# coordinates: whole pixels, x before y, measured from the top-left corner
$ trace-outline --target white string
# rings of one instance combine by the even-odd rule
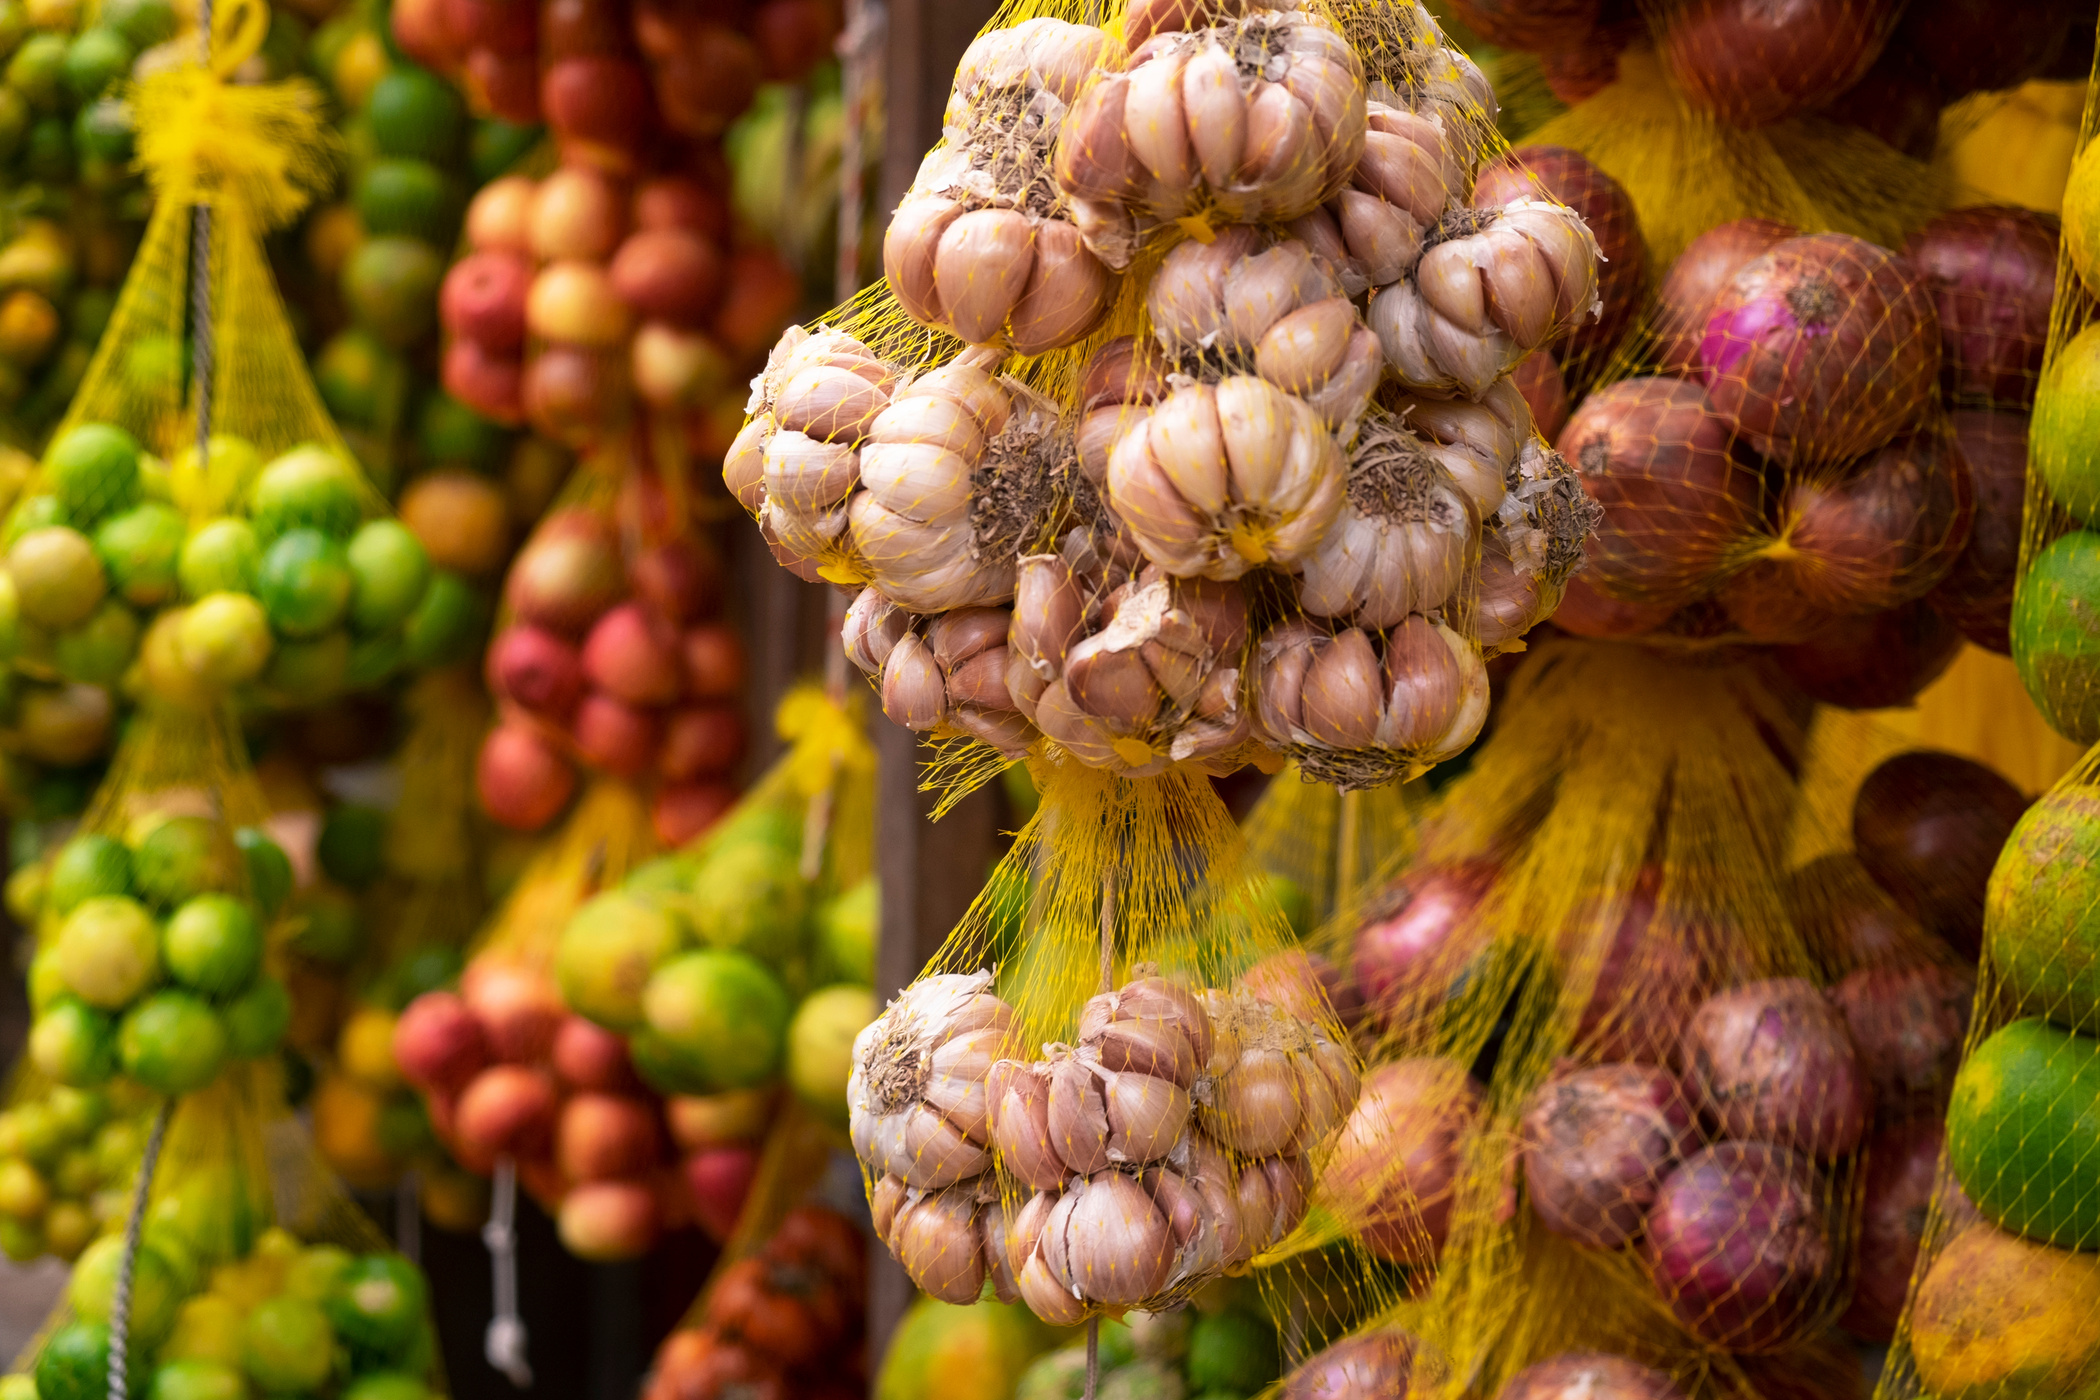
[[[110,1340],[107,1366],[108,1400],[130,1400],[128,1381],[128,1340],[135,1259],[140,1245],[149,1191],[175,1101],[165,1099],[154,1121],[137,1174],[112,1301],[109,1326]]]
[[[490,1217],[481,1234],[491,1257],[493,1314],[485,1334],[484,1353],[490,1366],[505,1375],[516,1389],[530,1389],[534,1381],[527,1357],[527,1331],[518,1312],[514,1217],[516,1206],[516,1171],[514,1159],[506,1155],[497,1160],[493,1179]]]

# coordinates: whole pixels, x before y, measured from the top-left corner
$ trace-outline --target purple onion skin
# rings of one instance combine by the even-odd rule
[[[1942,333],[1942,384],[1946,393],[1965,402],[1978,400],[2024,411],[2032,407],[2046,345],[2055,281],[2059,225],[2051,215],[2008,206],[1975,206],[1950,211],[1928,222],[1908,243],[1904,252],[1924,277],[1931,292]]]
[[[1554,1233],[1598,1249],[1616,1249],[1639,1233],[1662,1180],[1696,1141],[1696,1124],[1676,1076],[1651,1066],[1618,1062],[1553,1075],[1538,1089],[1522,1120],[1523,1168],[1529,1199],[1543,1226]]]
[[[1868,1126],[1870,1101],[1867,1083],[1843,1018],[1817,988],[1803,978],[1779,978],[1743,984],[1709,997],[1686,1028],[1684,1050],[1687,1084],[1703,1113],[1725,1137],[1758,1140],[1830,1158],[1856,1150]]]
[[[1373,910],[1371,919],[1358,931],[1352,956],[1352,977],[1364,1008],[1379,1025],[1441,1003],[1486,947],[1487,937],[1474,918],[1499,872],[1491,863],[1472,862],[1414,872],[1401,880]]]
[[[2010,655],[2009,627],[2016,581],[2025,497],[2028,417],[2024,410],[1958,408],[1948,414],[1964,458],[1969,464],[1975,506],[1968,541],[1945,578],[1926,596],[1930,605],[1957,624],[1970,641],[2002,655]]]
[[[1681,1325],[1705,1343],[1738,1351],[1770,1350],[1803,1335],[1819,1321],[1831,1300],[1829,1286],[1838,1270],[1815,1169],[1806,1156],[1763,1142],[1724,1142],[1692,1154],[1664,1182],[1649,1216],[1647,1253],[1651,1279]]]
[[[1844,1017],[1872,1090],[1877,1115],[1887,1122],[1913,1113],[1940,1114],[1946,1105],[1967,1029],[1976,980],[1975,973],[1936,963],[1910,967],[1866,967],[1849,974],[1831,989],[1830,998]]]
[[[1853,1298],[1839,1322],[1846,1331],[1868,1342],[1886,1342],[1893,1338],[1927,1222],[1945,1132],[1937,1116],[1915,1118],[1882,1130],[1868,1143],[1862,1204],[1855,1229]]]
[[[1413,1336],[1394,1327],[1345,1339],[1312,1356],[1283,1379],[1280,1400],[1388,1400],[1406,1394],[1416,1346]]]
[[[1499,1392],[1496,1400],[1684,1400],[1683,1393],[1667,1373],[1618,1356],[1600,1352],[1572,1351],[1552,1356],[1516,1374]]]

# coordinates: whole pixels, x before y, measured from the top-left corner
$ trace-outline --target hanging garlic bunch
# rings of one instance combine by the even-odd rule
[[[1307,10],[1257,11],[1197,31],[1156,33],[1135,49],[1129,71],[1105,75],[1081,93],[1067,114],[1057,151],[1056,175],[1086,241],[1112,267],[1127,266],[1141,231],[1138,218],[1161,223],[1199,214],[1217,225],[1295,219],[1333,195],[1348,179],[1364,150],[1365,100],[1361,66],[1353,50],[1325,19]]]
[[[1177,760],[1201,762],[1223,773],[1241,765],[1251,732],[1239,691],[1248,633],[1246,599],[1237,583],[1169,578],[1149,565],[1134,577],[1110,582],[1122,567],[1097,555],[1093,542],[1075,529],[1059,554],[1027,555],[1020,561],[1007,678],[1011,697],[1044,735],[1082,763],[1133,775],[1158,773]]]
[[[1311,406],[1257,375],[1234,374],[1211,384],[1182,382],[1148,411],[1127,416],[1110,454],[1107,477],[1108,501],[1150,559],[1175,576],[1234,580],[1259,565],[1293,569],[1321,540],[1342,506],[1346,463],[1339,443]]]
[[[916,618],[871,587],[857,595],[843,622],[841,643],[849,659],[877,681],[885,716],[912,730],[956,729],[979,739],[1013,759],[1024,755],[1039,736],[1009,695],[1007,683],[1010,655],[1007,640],[1011,614],[1006,608],[964,607],[936,615],[921,628]]]
[[[1446,213],[1430,232],[1411,278],[1381,290],[1371,302],[1367,318],[1399,380],[1410,387],[1432,393],[1478,397],[1532,350],[1598,312],[1598,245],[1584,221],[1570,207],[1525,197],[1494,209],[1460,208]]]
[[[1534,424],[1529,406],[1515,385],[1506,378],[1497,381],[1477,399],[1442,399],[1402,394],[1393,401],[1394,411],[1406,428],[1416,434],[1474,505],[1483,522],[1492,519],[1500,511],[1525,445],[1534,440]]]
[[[725,455],[722,475],[733,497],[756,518],[776,559],[800,577],[814,581],[826,566],[842,578],[852,573],[839,567],[847,548],[845,501],[859,480],[858,446],[904,376],[859,341],[839,330],[820,328],[814,333],[798,325],[790,327],[771,349],[765,369],[754,380],[745,423]]]
[[[1254,1158],[1298,1156],[1314,1149],[1343,1121],[1355,1104],[1361,1080],[1350,1048],[1320,1027],[1246,991],[1210,990],[1201,997],[1213,1031],[1212,1048],[1197,1086],[1198,1118],[1204,1131],[1227,1148]]]
[[[1478,148],[1462,148],[1440,117],[1373,102],[1368,105],[1366,150],[1348,185],[1332,199],[1288,225],[1290,232],[1336,270],[1345,291],[1352,296],[1401,281],[1419,262],[1426,235],[1450,209],[1462,201],[1471,179]]]
[[[1445,608],[1465,580],[1481,535],[1478,509],[1438,459],[1438,453],[1400,425],[1399,420],[1381,412],[1368,421],[1351,452],[1344,505],[1337,521],[1303,565],[1297,601],[1306,612],[1318,617],[1346,618],[1373,629],[1397,625],[1414,613],[1428,614]]]
[[[1511,645],[1557,609],[1567,580],[1582,568],[1586,543],[1604,517],[1603,507],[1582,490],[1578,475],[1564,457],[1531,438],[1520,449],[1514,480],[1486,533],[1481,556],[1478,591],[1472,615],[1475,637],[1487,656],[1518,648]]]
[[[1012,595],[1014,558],[1050,525],[1078,463],[1055,404],[1010,377],[990,375],[998,353],[979,349],[913,379],[869,425],[859,456],[858,486],[846,509],[853,549],[862,576],[895,602],[919,613],[1003,602]]]
[[[943,144],[928,155],[888,227],[883,250],[885,273],[899,301],[912,316],[976,344],[998,344],[1032,355],[1080,340],[1097,324],[1113,298],[1113,278],[1068,218],[1052,173],[1052,159],[1068,104],[1095,72],[1120,69],[1126,56],[1120,44],[1094,27],[1040,17],[978,36],[962,58],[947,108]]]
[[[1147,309],[1162,350],[1181,371],[1198,379],[1248,370],[1312,406],[1323,424],[1348,441],[1383,371],[1381,346],[1345,293],[1337,274],[1298,239],[1272,240],[1257,228],[1233,225],[1209,243],[1189,240],[1170,252],[1147,290]]]
[[[978,1301],[988,1275],[994,1280],[996,1294],[1002,1302],[1014,1302],[1019,1296],[1003,1268],[1005,1258],[1003,1221],[993,1179],[986,1175],[947,1187],[928,1190],[909,1186],[901,1177],[890,1175],[879,1178],[869,1193],[875,1233],[921,1291],[944,1302],[964,1306]]]
[[[1446,623],[1416,614],[1393,628],[1375,631],[1354,627],[1333,630],[1306,619],[1294,619],[1269,630],[1256,645],[1250,686],[1258,736],[1290,755],[1314,778],[1347,790],[1408,778],[1464,749],[1478,734],[1487,712],[1490,685],[1479,648]]]
[[[924,1190],[950,1186],[981,1174],[990,1166],[986,1079],[1011,1034],[1012,1009],[991,992],[992,973],[929,975],[910,985],[855,1038],[848,1092],[851,1140],[864,1170],[874,1176],[894,1175],[906,1186]]]
[[[1109,455],[1125,424],[1170,392],[1169,368],[1154,344],[1127,335],[1111,339],[1094,352],[1082,369],[1076,393],[1079,418],[1074,437],[1080,468],[1094,486],[1105,489]]]

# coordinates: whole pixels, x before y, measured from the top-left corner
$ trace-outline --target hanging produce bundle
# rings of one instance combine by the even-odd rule
[[[134,1177],[148,1132],[150,1095],[127,1080],[118,1079],[101,1088],[85,1089],[50,1083],[32,1069],[18,1070],[6,1110],[0,1112],[0,1249],[12,1260],[25,1263],[47,1253],[70,1262],[99,1234],[120,1226],[125,1200],[123,1193]]]

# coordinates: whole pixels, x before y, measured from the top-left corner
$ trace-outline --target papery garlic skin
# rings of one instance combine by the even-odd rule
[[[1517,648],[1525,631],[1553,615],[1569,578],[1582,569],[1587,544],[1603,518],[1603,508],[1582,490],[1577,474],[1563,456],[1529,440],[1520,451],[1511,486],[1488,531],[1481,557],[1480,582],[1473,612],[1474,634],[1486,655]]]
[[[1202,995],[1215,1040],[1196,1093],[1203,1132],[1230,1149],[1255,1158],[1301,1154],[1313,1150],[1338,1126],[1355,1102],[1361,1078],[1352,1051],[1320,1025],[1304,1020],[1246,991],[1211,990]]]
[[[1261,565],[1291,570],[1316,546],[1341,510],[1347,466],[1340,444],[1309,405],[1255,375],[1232,375],[1214,384],[1185,384],[1124,426],[1110,454],[1107,485],[1109,501],[1148,558],[1170,575],[1232,580]]]
[[[1012,1030],[1013,1009],[990,992],[991,973],[930,975],[910,985],[856,1037],[848,1094],[850,1135],[864,1170],[876,1176],[893,1175],[910,1187],[922,1190],[949,1186],[982,1173],[991,1164],[986,1079]]]
[[[1401,395],[1391,405],[1404,426],[1427,444],[1430,451],[1475,506],[1483,522],[1494,519],[1501,510],[1525,448],[1536,439],[1534,419],[1520,391],[1506,378],[1497,381],[1477,400]]]
[[[1040,737],[1008,691],[1010,611],[1000,607],[960,607],[938,614],[921,629],[876,590],[869,588],[848,609],[842,638],[848,655],[876,677],[884,714],[894,723],[918,731],[945,729],[965,731],[1012,758],[1023,756]],[[880,664],[870,666],[879,651]]]
[[[1571,208],[1527,197],[1495,209],[1456,209],[1441,218],[1409,279],[1380,290],[1373,298],[1366,319],[1380,340],[1389,365],[1404,385],[1430,393],[1478,398],[1531,351],[1598,312],[1597,244],[1586,224]]]
[[[1453,600],[1468,577],[1480,540],[1478,505],[1462,492],[1432,449],[1389,417],[1381,416],[1366,427],[1351,452],[1345,504],[1338,520],[1303,564],[1298,599],[1301,608],[1316,617],[1347,618],[1372,629],[1399,625],[1409,614],[1438,612]]]
[[[1071,202],[1082,234],[1111,267],[1125,266],[1135,243],[1123,221],[1133,214],[1158,223],[1201,212],[1215,222],[1240,224],[1298,218],[1342,188],[1364,150],[1365,102],[1361,62],[1328,21],[1307,11],[1260,11],[1193,32],[1157,33],[1138,46],[1129,72],[1105,75],[1079,95],[1066,115],[1055,164],[1060,188]]]

